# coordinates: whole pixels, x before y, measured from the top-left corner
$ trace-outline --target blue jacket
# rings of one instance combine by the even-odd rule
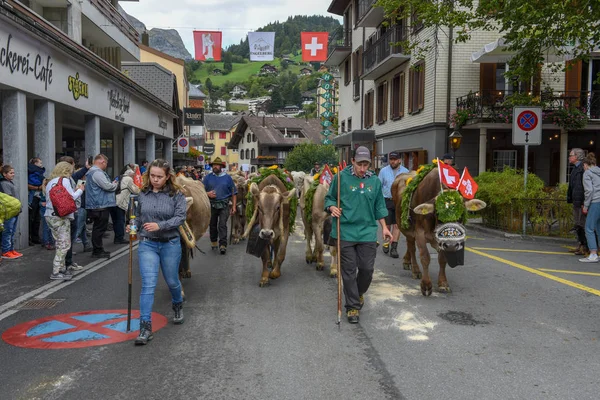
[[[41,167],[36,166],[38,165],[32,164],[28,164],[28,184],[34,186],[41,186],[44,180],[45,168]]]
[[[116,197],[115,192],[118,186],[118,183],[113,183],[105,172],[96,166],[92,166],[86,174],[86,178],[85,199],[86,209],[92,210],[116,207]]]

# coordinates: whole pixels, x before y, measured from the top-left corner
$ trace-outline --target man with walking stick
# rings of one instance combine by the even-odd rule
[[[385,219],[387,212],[381,186],[381,182],[375,174],[369,168],[371,161],[370,151],[365,146],[360,146],[355,151],[352,164],[335,176],[325,199],[325,210],[334,217],[334,224],[340,223],[339,261],[345,298],[345,305],[348,322],[354,324],[359,322],[359,311],[364,303],[364,295],[367,291],[372,281],[377,244],[377,221],[381,226],[384,239],[392,240],[392,236],[386,224]],[[331,238],[338,240],[337,232],[332,231]],[[340,188],[338,197],[338,178]]]

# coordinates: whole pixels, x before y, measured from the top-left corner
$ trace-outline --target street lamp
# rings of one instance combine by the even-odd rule
[[[462,135],[457,131],[453,131],[449,136],[450,141],[450,145],[453,151],[454,162],[456,163],[456,152],[460,147],[462,139]]]

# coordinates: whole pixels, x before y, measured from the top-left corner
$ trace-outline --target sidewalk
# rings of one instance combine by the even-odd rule
[[[51,282],[49,278],[52,271],[52,261],[55,254],[55,250],[48,250],[38,245],[34,245],[18,251],[24,254],[22,258],[11,260],[3,259],[0,265],[0,305],[4,304],[22,295]],[[74,250],[73,261],[85,268],[81,271],[76,272],[84,272],[88,264],[101,259],[91,258],[91,252],[83,253],[83,244],[75,243]],[[112,253],[127,246],[113,244],[113,239],[114,233],[109,231],[110,236],[103,239],[105,250]]]
[[[480,218],[468,220],[466,224],[467,231],[475,231],[502,238],[513,240],[520,240],[552,244],[561,245],[567,245],[576,246],[577,241],[575,237],[571,238],[558,237],[540,236],[524,235],[513,233],[508,233],[500,230],[484,227]]]

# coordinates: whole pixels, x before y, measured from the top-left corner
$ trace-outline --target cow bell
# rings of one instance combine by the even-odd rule
[[[439,251],[443,251],[446,257],[447,263],[452,269],[458,265],[464,265],[464,247],[466,239],[466,230],[463,225],[456,223],[447,223],[438,227],[435,232],[435,237],[438,244]]]

